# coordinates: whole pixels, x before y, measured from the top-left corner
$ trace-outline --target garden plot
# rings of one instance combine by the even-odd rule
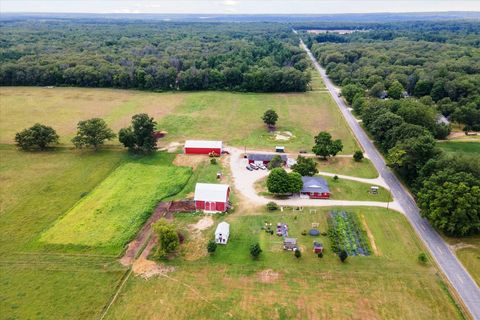
[[[370,250],[367,238],[363,229],[361,229],[357,216],[355,214],[342,211],[331,211],[328,219],[329,229],[328,233],[331,241],[332,251],[337,252],[344,250],[351,256],[361,255],[366,256],[370,255]]]
[[[187,183],[193,171],[189,168],[164,165],[163,156],[158,159],[147,163],[132,162],[121,165],[90,193],[83,198],[62,218],[51,228],[42,235],[40,241],[44,243],[58,245],[69,245],[85,247],[98,247],[107,248],[110,254],[118,254],[126,243],[130,240],[152,212],[155,206],[160,200],[174,195],[181,191]],[[156,165],[159,161],[163,165]]]

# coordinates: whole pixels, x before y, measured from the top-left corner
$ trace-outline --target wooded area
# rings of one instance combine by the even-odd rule
[[[301,92],[307,90],[310,76],[306,70],[308,66],[305,53],[298,46],[298,40],[287,25],[266,23],[238,24],[210,23],[149,22],[98,20],[53,20],[17,20],[1,22],[0,47],[0,85],[14,86],[23,85],[45,86],[49,85],[64,86],[130,88],[150,90],[217,90],[267,92]]]
[[[363,25],[350,28],[361,30],[360,32],[342,34],[323,31],[317,34],[303,33],[305,41],[333,81],[342,87],[342,95],[354,110],[386,156],[388,165],[395,169],[414,192],[423,216],[427,217],[434,226],[449,235],[463,236],[480,233],[480,158],[444,153],[437,147],[435,139],[445,139],[450,131],[450,126],[441,115],[462,125],[465,131],[480,130],[480,26],[474,23],[457,21],[453,22],[416,22],[379,25]]]

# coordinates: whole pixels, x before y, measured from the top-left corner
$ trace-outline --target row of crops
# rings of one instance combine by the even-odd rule
[[[370,255],[370,250],[366,234],[359,223],[357,215],[343,211],[331,211],[328,220],[329,229],[328,234],[330,238],[332,246],[332,251],[337,252],[337,253],[344,249],[349,256],[361,255]]]

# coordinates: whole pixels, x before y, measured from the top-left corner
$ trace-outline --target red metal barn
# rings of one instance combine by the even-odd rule
[[[223,145],[222,141],[217,141],[195,140],[188,140],[185,142],[184,149],[184,153],[187,154],[207,154],[207,155],[213,152],[217,154],[217,155],[221,155],[223,150]]]
[[[318,177],[302,177],[303,185],[301,192],[301,194],[313,199],[330,199],[330,191],[327,183],[324,178]]]
[[[229,185],[223,184],[217,184],[197,183],[195,189],[194,202],[195,200],[195,207],[197,211],[218,212],[223,212],[228,210],[229,206],[229,200],[230,190]]]
[[[257,164],[261,164],[268,165],[268,164],[272,159],[276,155],[280,156],[284,164],[285,165],[287,161],[287,156],[285,155],[271,154],[262,154],[250,153],[252,154],[248,154],[247,158],[250,165],[252,163]]]

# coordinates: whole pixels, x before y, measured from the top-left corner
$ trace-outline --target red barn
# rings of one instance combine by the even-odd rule
[[[317,176],[311,177],[306,176],[302,177],[303,187],[301,191],[301,194],[313,199],[330,199],[330,191],[327,182],[322,178]]]
[[[188,140],[185,142],[184,149],[184,153],[187,154],[209,154],[213,152],[219,155],[221,155],[223,150],[223,145],[222,141],[217,141],[195,140]]]
[[[223,212],[228,210],[229,206],[229,198],[230,190],[229,185],[223,184],[217,184],[197,183],[195,189],[194,202],[195,200],[195,207],[197,211],[218,212]]]

